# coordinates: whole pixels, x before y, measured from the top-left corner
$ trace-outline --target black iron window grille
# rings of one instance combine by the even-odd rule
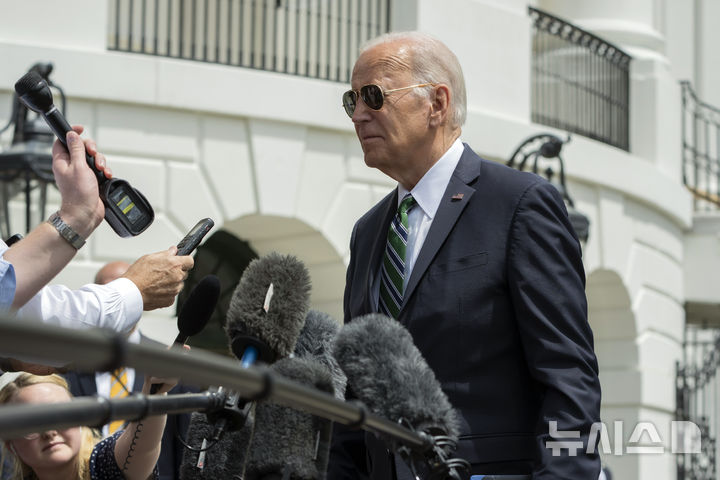
[[[109,0],[109,12],[108,49],[113,50],[216,63],[291,74],[348,83],[358,47],[367,40],[389,30],[390,0]]]
[[[720,330],[700,327],[696,325],[686,325],[682,364],[678,364],[676,390],[676,420],[695,424],[699,430],[701,443],[698,451],[688,451],[676,452],[677,470],[677,480],[715,480],[718,469],[718,447],[717,440],[720,417],[720,380],[717,373],[720,368]]]
[[[628,151],[629,147],[629,66],[631,57],[617,47],[594,35],[547,13],[530,7],[529,12],[533,22],[532,49],[532,118],[534,122],[582,135]]]
[[[704,103],[698,99],[689,82],[681,82],[683,117],[682,115],[683,181],[686,186],[694,195],[695,210],[717,210],[720,206],[720,109]]]

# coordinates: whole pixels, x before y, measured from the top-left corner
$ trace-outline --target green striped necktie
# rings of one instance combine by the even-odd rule
[[[389,316],[397,318],[403,302],[403,287],[406,270],[405,266],[406,250],[409,235],[408,216],[409,211],[416,205],[415,199],[408,193],[402,200],[392,221],[388,232],[386,248],[384,253],[381,271],[381,276],[379,302],[380,311]]]

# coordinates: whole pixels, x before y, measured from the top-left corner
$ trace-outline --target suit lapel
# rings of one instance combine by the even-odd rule
[[[414,266],[404,295],[404,299],[400,314],[401,316],[405,306],[415,290],[419,282],[466,207],[476,189],[468,185],[480,175],[480,158],[465,144],[465,149],[452,176],[444,193],[432,224]]]

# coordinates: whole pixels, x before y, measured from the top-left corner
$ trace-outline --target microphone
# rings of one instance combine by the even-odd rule
[[[64,116],[54,104],[52,93],[46,81],[41,73],[37,69],[33,68],[16,82],[15,89],[19,99],[27,108],[42,115],[56,136],[67,148],[66,139],[66,134],[72,129]],[[96,168],[94,159],[86,153],[86,160],[95,175],[99,185],[104,184],[107,180],[101,171]]]
[[[189,337],[198,334],[206,325],[212,315],[220,295],[220,283],[218,278],[214,275],[207,275],[200,280],[197,285],[193,288],[178,315],[177,324],[179,332],[173,343],[175,345],[183,345]],[[157,392],[162,384],[156,384],[151,385],[151,393],[153,394]]]
[[[291,480],[307,480],[324,479],[329,455],[332,427],[332,422],[295,409],[259,400],[256,404],[254,415],[250,415],[240,430],[228,432],[213,448],[203,452],[185,450],[180,471],[180,479],[187,480],[225,478],[243,478],[247,480],[277,480],[284,478]],[[270,366],[271,370],[284,377],[329,393],[334,392],[332,375],[325,366],[313,358],[282,358]],[[205,414],[193,414],[188,434],[188,443],[206,446],[214,431]]]
[[[208,420],[205,413],[194,412],[191,417],[186,440],[188,444],[201,446],[201,451],[185,449],[179,471],[179,479],[184,480],[191,480],[233,478],[234,473],[242,472],[244,467],[247,449],[250,442],[254,419],[252,415],[248,415],[242,428],[237,431],[229,431],[218,439],[215,443],[207,446],[216,433],[216,428]]]
[[[293,351],[309,307],[310,281],[309,274],[303,263],[293,256],[279,254],[274,252],[253,261],[246,268],[233,294],[228,310],[225,330],[230,341],[230,347],[235,356],[240,359],[244,368],[257,362],[272,363],[277,359],[289,356]]]
[[[178,315],[177,324],[179,332],[173,344],[184,344],[188,338],[201,332],[206,325],[213,313],[220,295],[221,286],[218,277],[214,275],[207,275],[200,280],[197,285],[193,288]]]
[[[127,181],[117,178],[108,179],[95,165],[95,159],[86,153],[86,161],[96,178],[99,188],[99,193],[105,207],[105,219],[117,234],[122,237],[136,236],[143,232],[154,221],[154,210],[142,193],[131,186]],[[66,134],[72,130],[64,116],[54,104],[52,92],[42,74],[48,68],[40,66],[32,69],[15,83],[15,90],[19,99],[26,107],[42,116],[58,139],[67,149]]]
[[[432,478],[461,478],[453,475],[453,469],[465,468],[466,461],[446,458],[454,451],[459,433],[458,415],[451,405],[434,374],[413,342],[411,334],[397,321],[380,314],[371,314],[354,319],[342,327],[335,340],[334,356],[347,377],[348,388],[374,413],[390,420],[402,423],[417,432],[422,432],[434,438],[434,448],[429,452],[414,452],[388,439],[383,439],[414,468],[428,468]]]
[[[331,374],[336,398],[343,400],[347,381],[345,375],[335,359],[332,352],[334,341],[340,329],[339,323],[329,314],[315,310],[310,310],[306,316],[304,325],[299,335],[295,349],[295,356],[303,358],[312,358],[318,361],[328,369]]]
[[[227,313],[225,330],[229,340],[231,350],[245,369],[256,362],[273,363],[276,359],[287,357],[293,352],[309,308],[310,283],[309,274],[303,263],[293,256],[283,255],[273,252],[263,257],[253,260],[246,268],[232,296]],[[230,405],[216,416],[196,416],[188,431],[188,443],[196,446],[212,438],[212,451],[224,452],[238,444],[237,438],[251,424],[251,415],[246,414],[253,406],[235,395],[236,404]],[[186,451],[183,463],[189,463],[187,476],[196,472],[198,462],[204,465],[217,462],[213,453]],[[245,414],[245,427],[232,419],[239,417],[240,410]],[[214,433],[209,437],[204,435],[209,428]],[[228,435],[235,441],[227,440]],[[203,478],[190,476],[186,478]]]
[[[332,434],[332,422],[299,410],[277,404],[260,401],[257,405],[255,417],[255,430],[250,449],[245,478],[249,480],[278,480],[282,478],[294,480],[312,480],[325,478]],[[333,378],[328,368],[316,359],[311,357],[305,358],[295,357],[278,360],[270,369],[286,378],[330,394],[334,393]],[[231,478],[230,474],[222,478]]]

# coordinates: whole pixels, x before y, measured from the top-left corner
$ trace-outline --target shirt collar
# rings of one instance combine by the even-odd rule
[[[450,147],[430,169],[424,175],[411,191],[409,191],[399,183],[398,186],[398,206],[404,197],[409,193],[411,193],[417,204],[430,219],[434,217],[446,188],[464,150],[462,142],[458,137]]]

